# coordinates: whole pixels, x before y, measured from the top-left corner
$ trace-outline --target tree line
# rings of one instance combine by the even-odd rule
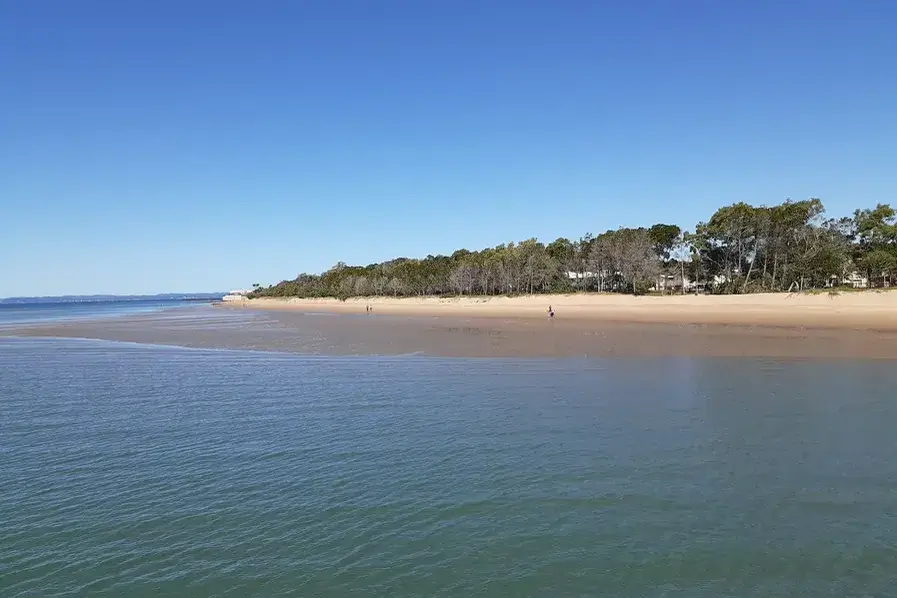
[[[576,240],[561,238],[546,244],[534,238],[475,251],[461,248],[450,255],[429,255],[422,259],[400,258],[364,266],[353,266],[340,262],[322,274],[304,274],[268,287],[256,284],[250,297],[334,297],[343,299],[364,296],[487,295],[554,293],[589,291],[643,294],[650,292],[706,292],[723,294],[804,290],[860,284],[860,280],[873,287],[888,286],[897,276],[897,211],[883,203],[872,209],[857,209],[851,217],[827,218],[822,202],[816,198],[759,207],[740,202],[720,208],[691,232],[672,224],[610,230],[597,235],[587,234]]]

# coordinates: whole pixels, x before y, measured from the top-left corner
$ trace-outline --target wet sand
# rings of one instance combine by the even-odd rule
[[[601,321],[587,318],[532,318],[420,317],[340,314],[309,314],[296,311],[227,309],[207,307],[88,321],[30,325],[0,329],[0,336],[83,338],[201,348],[242,349],[321,355],[389,355],[418,354],[446,357],[651,357],[670,356],[693,357],[751,357],[833,359],[897,359],[897,332],[830,328],[716,325]]]

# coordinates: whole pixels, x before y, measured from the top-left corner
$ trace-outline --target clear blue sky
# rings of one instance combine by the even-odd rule
[[[222,290],[291,278],[301,271],[321,271],[338,261],[361,263],[487,246],[534,236],[545,240],[661,221],[690,227],[726,202],[774,203],[786,198],[821,197],[833,215],[897,198],[897,3],[892,0],[673,0],[585,1],[468,0],[315,0],[254,2],[170,0],[49,2],[6,0],[0,11],[0,296],[76,293],[137,293]]]

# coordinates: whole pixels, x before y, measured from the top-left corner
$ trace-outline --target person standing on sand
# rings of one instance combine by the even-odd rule
[[[553,318],[554,316],[554,312],[551,305],[549,305],[548,308],[548,312],[549,318]]]

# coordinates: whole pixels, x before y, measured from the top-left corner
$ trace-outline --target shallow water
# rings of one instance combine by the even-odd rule
[[[0,301],[0,331],[23,324],[75,321],[128,315],[147,314],[178,308],[185,310],[209,306],[210,301],[191,301],[180,299],[135,299],[77,300],[25,300],[17,302],[10,300]]]
[[[796,363],[728,359],[538,360],[308,357],[271,353],[193,350],[96,342],[0,339],[0,592],[1,596],[714,596],[893,596],[897,583],[897,474],[893,369],[884,363]]]

